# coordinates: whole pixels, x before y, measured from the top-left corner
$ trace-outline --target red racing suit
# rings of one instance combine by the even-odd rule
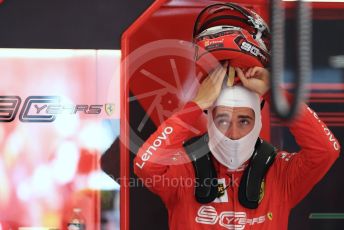
[[[266,174],[260,195],[261,201],[257,209],[247,209],[238,202],[238,189],[246,164],[234,171],[229,170],[213,158],[214,165],[217,172],[219,187],[223,188],[221,195],[212,202],[207,204],[199,204],[195,198],[195,175],[193,166],[182,146],[183,142],[195,136],[190,125],[197,129],[196,125],[202,114],[202,111],[195,102],[188,102],[182,110],[165,121],[150,137],[139,150],[134,162],[134,173],[142,179],[146,187],[156,194],[160,196],[168,210],[169,226],[171,230],[234,229],[272,229],[287,229],[289,213],[292,208],[306,196],[313,187],[326,173],[339,155],[340,145],[329,129],[307,105],[303,104],[299,116],[287,125],[301,149],[298,153],[290,153],[283,151],[279,151],[274,162]]]

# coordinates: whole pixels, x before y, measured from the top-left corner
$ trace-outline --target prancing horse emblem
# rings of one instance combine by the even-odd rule
[[[114,112],[115,108],[115,104],[105,104],[105,110],[108,116],[111,116]]]

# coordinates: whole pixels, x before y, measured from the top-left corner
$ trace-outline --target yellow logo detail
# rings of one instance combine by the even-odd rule
[[[205,48],[206,47],[209,46],[210,42],[209,44],[209,40],[206,40],[204,43]]]
[[[264,196],[265,190],[265,181],[263,180],[261,184],[260,192],[259,199],[258,203],[260,203],[262,200]]]
[[[108,116],[111,116],[114,112],[115,108],[115,104],[105,104],[105,110]]]

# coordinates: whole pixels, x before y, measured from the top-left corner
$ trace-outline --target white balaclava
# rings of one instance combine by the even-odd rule
[[[232,87],[223,88],[213,107],[208,112],[208,129],[209,141],[208,145],[214,157],[222,164],[232,170],[239,168],[242,164],[250,158],[254,152],[254,148],[262,126],[261,119],[260,102],[259,95],[241,86],[236,85]],[[245,136],[237,140],[233,140],[225,136],[215,125],[212,115],[212,110],[217,106],[240,107],[248,107],[254,110],[255,116],[255,121],[253,129]]]

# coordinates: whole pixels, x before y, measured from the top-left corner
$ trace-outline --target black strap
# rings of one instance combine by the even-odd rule
[[[208,146],[208,134],[195,137],[187,141],[183,145],[189,157],[192,161],[195,172],[196,181],[195,190],[195,197],[198,202],[204,204],[214,201],[218,195],[218,189],[217,174],[211,158],[211,153]],[[270,144],[258,138],[255,148],[255,152],[251,158],[248,167],[246,168],[241,180],[238,194],[241,205],[250,209],[254,209],[258,207],[259,203],[261,185],[266,174],[275,159],[276,153],[275,148]]]
[[[196,181],[195,190],[195,197],[198,202],[204,204],[212,202],[216,198],[218,194],[218,190],[217,175],[215,168],[211,159],[211,154],[208,145],[208,135],[206,134],[204,135],[195,137],[191,139],[184,143],[184,147],[189,157],[192,161],[195,172]]]
[[[275,158],[276,154],[275,148],[270,144],[260,139],[258,139],[255,149],[257,149],[251,158],[249,165],[246,169],[241,179],[238,195],[239,195],[239,202],[245,207],[251,209],[255,209],[258,207],[260,200],[261,187],[264,178],[268,170],[272,164]]]

